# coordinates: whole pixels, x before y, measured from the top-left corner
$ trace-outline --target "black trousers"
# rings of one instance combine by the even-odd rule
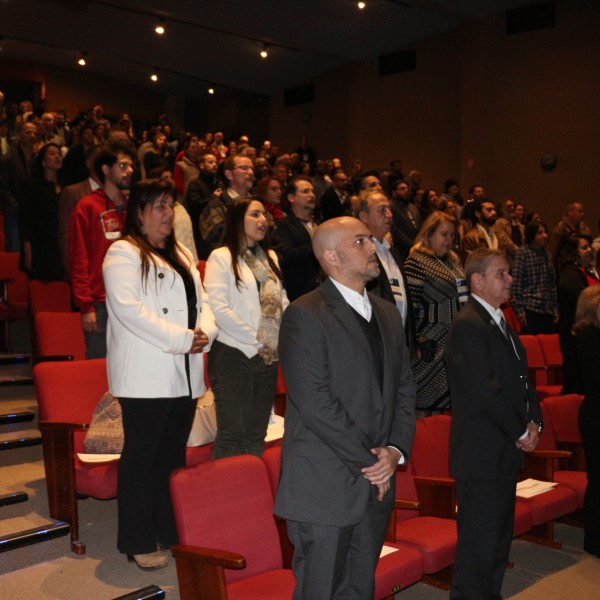
[[[176,544],[178,540],[169,488],[169,479],[172,471],[186,464],[186,446],[195,413],[196,400],[189,397],[173,398],[119,398],[123,414],[124,446],[118,468],[118,548],[121,553],[140,554],[156,551],[158,545],[166,547]]]
[[[584,499],[584,548],[587,552],[600,557],[600,413],[600,398],[594,397],[586,397],[581,405],[579,413],[579,426],[583,441],[586,460],[587,482]]]
[[[501,589],[513,535],[516,486],[516,473],[500,480],[456,481],[458,511],[457,516],[458,540],[456,552],[456,558],[450,596],[451,600],[494,600],[501,599]]]

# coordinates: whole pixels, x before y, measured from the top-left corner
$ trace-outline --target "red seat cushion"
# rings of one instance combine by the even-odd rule
[[[532,513],[530,509],[526,504],[522,504],[517,502],[515,508],[514,535],[514,537],[520,536],[530,530],[533,526],[532,517]]]
[[[395,544],[387,542],[384,544],[391,547],[398,548],[398,552],[393,552],[381,558],[378,562],[375,575],[375,599],[384,598],[409,586],[420,580],[423,572],[423,559],[421,554],[418,550],[402,544]]]
[[[517,503],[525,504],[531,509],[533,525],[539,525],[556,519],[561,516],[575,511],[577,507],[576,496],[574,491],[564,486],[558,485],[553,489],[530,498],[517,498]]]
[[[282,569],[260,574],[231,583],[227,587],[228,600],[276,600],[291,599],[295,585],[295,579],[291,570]]]
[[[576,495],[576,500],[577,508],[583,508],[584,496],[587,483],[587,474],[582,471],[571,471],[566,470],[562,471],[554,471],[554,480],[564,486],[574,491]]]
[[[454,563],[457,538],[457,532],[456,521],[434,517],[418,517],[396,523],[396,542],[410,546],[418,550],[423,555],[423,573],[431,574],[447,567]]]

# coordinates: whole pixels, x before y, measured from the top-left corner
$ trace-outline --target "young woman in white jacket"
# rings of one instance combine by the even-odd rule
[[[214,343],[208,358],[208,373],[215,399],[217,422],[217,433],[212,456],[218,458],[243,454],[261,455],[276,387],[278,363],[277,344],[281,316],[288,304],[276,255],[266,246],[265,238],[268,228],[264,205],[260,201],[242,197],[229,207],[225,223],[222,247],[214,250],[208,258],[204,280],[209,300],[219,331],[219,339]]]
[[[124,446],[118,468],[118,548],[144,569],[154,569],[166,566],[168,559],[167,549],[178,541],[169,489],[169,476],[174,469],[185,465],[187,440],[193,421],[197,398],[205,392],[202,351],[207,351],[217,334],[213,316],[190,252],[176,241],[173,232],[174,193],[169,184],[158,180],[146,180],[134,186],[130,195],[122,238],[109,248],[103,266],[108,311],[107,362],[110,392],[120,401],[123,416]]]

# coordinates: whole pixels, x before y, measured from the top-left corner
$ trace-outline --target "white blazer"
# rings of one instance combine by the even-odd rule
[[[261,346],[257,340],[257,332],[261,313],[258,286],[255,278],[251,270],[242,258],[237,258],[241,278],[240,287],[236,286],[229,248],[221,247],[212,251],[207,261],[204,282],[210,305],[219,329],[219,341],[240,350],[249,358],[255,356]],[[287,295],[280,280],[279,287],[282,298],[282,305],[283,311],[289,304]],[[278,266],[277,255],[270,249],[269,254]]]
[[[188,310],[186,293],[182,278],[161,257],[156,257],[158,267],[150,266],[146,286],[141,282],[141,258],[138,248],[126,240],[119,240],[111,245],[104,260],[103,268],[108,314],[107,343],[107,366],[110,392],[117,397],[152,398],[167,398],[187,396],[189,392],[185,368],[185,354],[191,349],[194,331],[188,328]],[[179,243],[178,250],[182,257],[192,263],[190,269],[196,287],[198,314],[196,323],[209,338],[209,343],[203,350],[207,352],[218,331],[195,265],[188,250]],[[202,354],[189,355],[192,397],[197,398],[205,392],[204,375],[204,362]]]

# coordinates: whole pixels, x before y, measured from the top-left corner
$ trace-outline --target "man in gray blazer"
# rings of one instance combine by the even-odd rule
[[[284,313],[280,331],[279,352],[288,394],[280,478],[274,512],[287,520],[289,537],[295,549],[292,567],[296,578],[295,600],[323,599],[366,600],[374,595],[374,574],[394,499],[394,476],[397,465],[407,461],[415,430],[415,391],[400,314],[394,305],[365,292],[365,283],[379,274],[375,246],[365,225],[351,217],[339,217],[328,221],[316,229],[312,239],[314,253],[328,277],[320,287],[296,300]]]
[[[513,533],[517,475],[523,460],[523,452],[535,449],[542,426],[538,398],[529,380],[525,351],[517,335],[504,321],[500,305],[508,298],[512,281],[507,260],[501,251],[481,248],[473,251],[467,259],[465,269],[471,295],[455,319],[450,329],[445,352],[448,376],[452,399],[452,420],[450,442],[450,464],[452,477],[456,478],[458,543],[450,598],[458,600],[499,599]]]

